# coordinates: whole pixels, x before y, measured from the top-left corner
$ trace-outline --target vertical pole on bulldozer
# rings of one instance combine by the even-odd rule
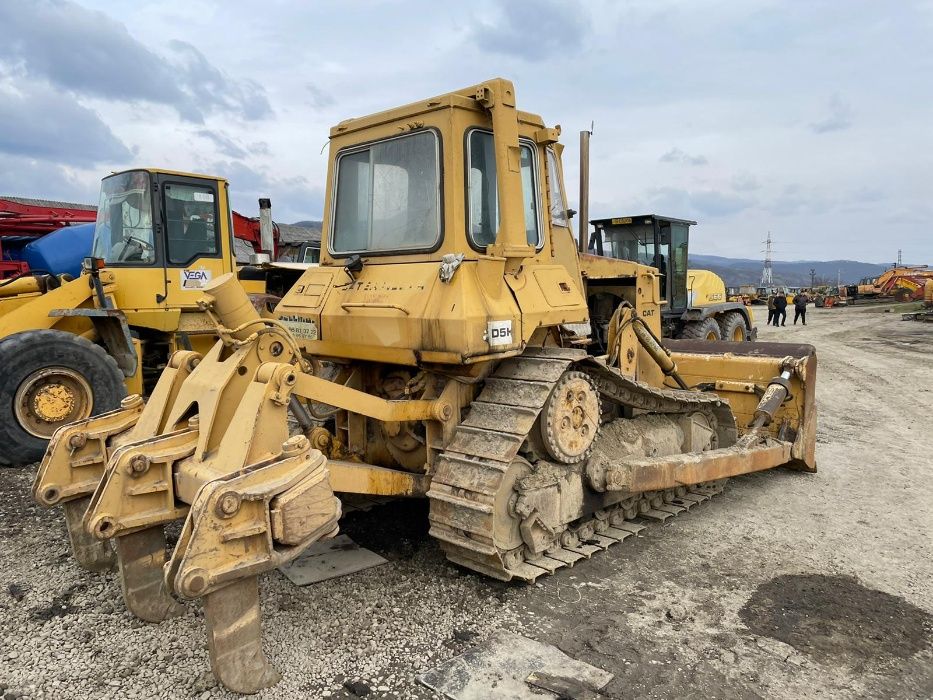
[[[579,182],[580,186],[579,209],[579,251],[584,255],[589,249],[589,224],[588,220],[589,188],[589,150],[592,125],[590,130],[584,130],[580,132],[580,169]]]
[[[259,202],[260,218],[259,216],[260,232],[260,243],[261,251],[269,255],[271,260],[275,255],[274,244],[273,223],[271,213],[271,200],[268,198],[260,198]]]

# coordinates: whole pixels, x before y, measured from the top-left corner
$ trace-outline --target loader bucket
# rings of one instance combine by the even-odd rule
[[[761,398],[772,379],[780,375],[782,365],[787,358],[795,360],[795,369],[789,381],[789,394],[777,411],[766,431],[772,436],[792,443],[790,466],[809,472],[816,472],[815,444],[816,440],[816,405],[815,392],[817,361],[815,348],[807,344],[750,342],[741,343],[698,340],[665,340],[664,344],[671,352],[681,376],[690,387],[713,391],[730,402],[740,435],[747,431],[753,422]]]

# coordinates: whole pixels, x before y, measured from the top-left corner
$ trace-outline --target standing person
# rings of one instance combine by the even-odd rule
[[[793,322],[795,326],[799,317],[802,321],[802,325],[806,326],[806,308],[809,301],[808,295],[801,291],[794,297],[793,301],[795,309],[795,314]]]
[[[775,309],[774,326],[782,326],[786,325],[786,311],[787,303],[786,294],[779,290],[775,297]]]
[[[767,325],[772,325],[774,320],[775,310],[774,299],[775,301],[775,296],[772,292],[768,297],[767,303],[768,315]]]

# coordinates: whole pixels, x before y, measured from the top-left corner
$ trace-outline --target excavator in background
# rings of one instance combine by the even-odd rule
[[[215,327],[196,305],[204,285],[225,273],[238,272],[262,309],[268,310],[307,266],[259,264],[240,268],[235,261],[226,179],[157,169],[136,169],[104,177],[90,244],[74,238],[70,229],[50,234],[30,245],[42,244],[42,259],[50,259],[58,249],[80,244],[86,257],[80,276],[28,273],[0,282],[0,439],[0,465],[18,465],[40,460],[53,433],[62,425],[119,408],[126,393],[148,395],[171,354],[180,349],[206,353],[216,341]],[[275,247],[268,205],[259,217],[266,220],[266,249]]]
[[[895,302],[921,301],[924,297],[924,288],[927,281],[933,278],[933,270],[926,265],[911,265],[909,266],[894,266],[875,278],[865,278],[856,285],[849,286],[848,293],[854,304],[859,299]]]
[[[902,320],[908,320],[933,322],[933,277],[925,282],[923,299],[921,308],[919,310],[902,314]]]
[[[757,334],[747,306],[739,301],[728,301],[724,281],[712,271],[688,269],[689,228],[697,222],[656,215],[644,215],[610,218],[591,221],[596,230],[589,244],[590,252],[600,256],[631,261],[656,268],[660,274],[659,280],[661,299],[666,303],[660,312],[663,337],[735,341],[753,340]],[[591,321],[603,334],[618,301],[598,294],[591,299]],[[583,257],[584,275],[590,265],[598,264],[591,254]]]
[[[505,79],[494,79],[453,92],[338,124],[331,132],[320,266],[307,268],[269,315],[260,314],[233,272],[213,276],[188,296],[210,321],[218,342],[175,351],[148,399],[130,396],[116,410],[62,427],[54,435],[34,482],[33,495],[44,507],[62,505],[76,562],[94,571],[118,564],[126,607],[141,619],[157,622],[186,611],[182,601],[202,598],[212,670],[220,683],[237,692],[256,693],[280,678],[262,651],[258,575],[291,561],[312,543],[337,532],[343,493],[428,499],[430,531],[451,562],[497,579],[529,582],[599,553],[652,523],[677,515],[718,493],[729,476],[786,465],[814,472],[816,356],[811,345],[659,340],[664,304],[656,267],[602,257],[586,277],[570,226],[561,161],[560,129],[517,107],[514,85]],[[589,298],[596,288],[617,298],[601,353],[591,334]],[[162,270],[165,241],[153,250],[131,248]],[[183,522],[178,542],[167,555],[165,527]]]

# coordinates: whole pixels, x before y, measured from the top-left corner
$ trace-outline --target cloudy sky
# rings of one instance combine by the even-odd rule
[[[0,0],[0,193],[94,202],[100,178],[111,170],[146,164],[227,176],[237,210],[254,215],[258,196],[271,196],[277,221],[321,217],[328,128],[334,123],[499,76],[515,81],[520,107],[562,126],[571,205],[576,209],[578,132],[593,122],[591,213],[592,217],[654,212],[698,220],[692,250],[735,257],[758,257],[768,230],[774,236],[777,259],[852,259],[891,263],[901,247],[905,261],[933,263],[933,7],[933,1],[600,0],[474,0],[469,3],[362,1],[201,1]]]

